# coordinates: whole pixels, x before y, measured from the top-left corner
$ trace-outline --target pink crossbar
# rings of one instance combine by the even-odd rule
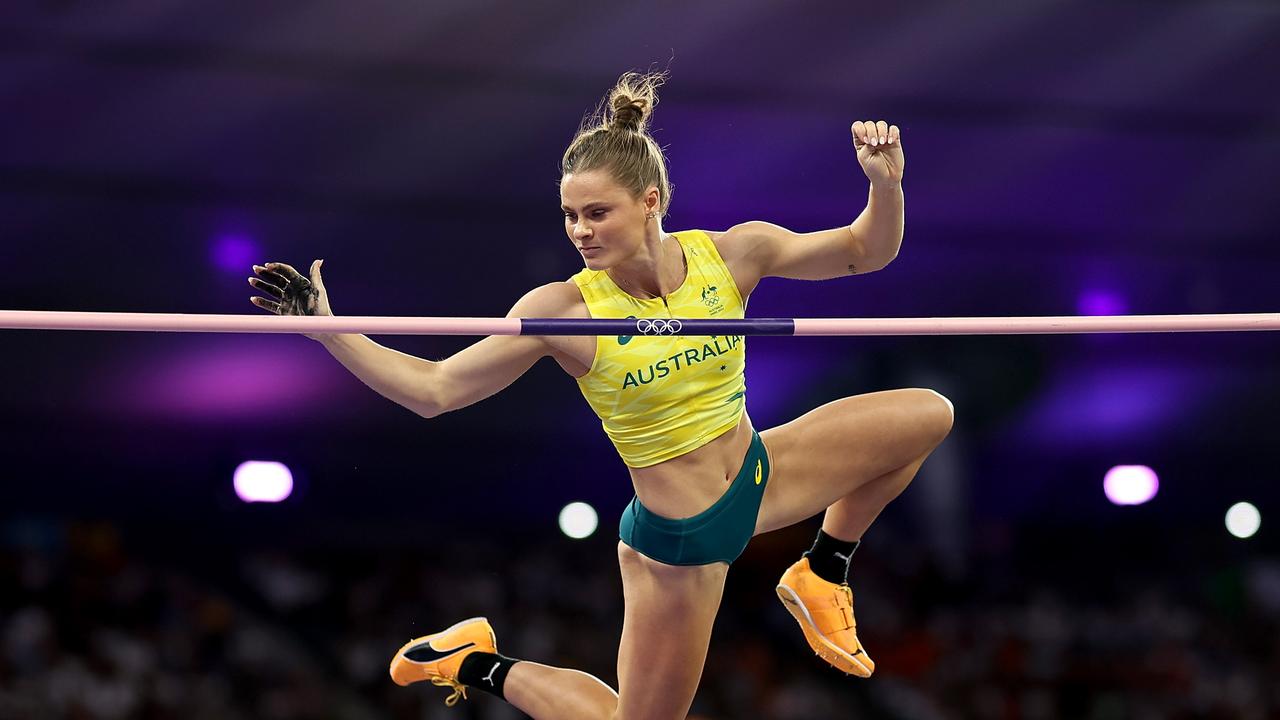
[[[1280,330],[1280,313],[1256,313],[1250,314],[1148,315],[1114,316],[955,317],[937,318],[866,318],[795,319],[795,335],[971,335],[1184,332]]]
[[[0,310],[0,329],[247,333],[471,335],[522,335],[522,319],[513,318],[335,316],[315,317],[252,315],[25,311]],[[1095,316],[904,318],[815,318],[794,320],[794,333],[754,332],[752,328],[774,320],[753,319],[718,321],[718,333],[729,333],[740,327],[740,334],[845,335],[970,335],[1249,331],[1280,330],[1280,313],[1232,314]],[[619,320],[539,319],[540,334],[557,334],[554,329],[560,322],[578,327],[600,325],[600,334],[618,334]]]

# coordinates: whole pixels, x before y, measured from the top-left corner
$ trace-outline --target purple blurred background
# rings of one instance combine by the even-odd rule
[[[337,314],[501,316],[530,286],[569,276],[581,266],[562,233],[556,185],[559,156],[580,120],[624,69],[671,67],[654,122],[677,188],[666,229],[718,228],[757,218],[807,231],[849,222],[865,205],[867,185],[849,142],[851,121],[882,118],[902,127],[908,221],[900,257],[882,272],[819,284],[767,279],[751,299],[751,316],[872,316],[1260,312],[1278,309],[1280,157],[1280,5],[1254,0],[883,4],[811,3],[348,3],[22,2],[0,11],[0,308],[250,314],[249,264],[325,258],[325,281]],[[630,493],[625,472],[571,381],[546,361],[497,399],[427,422],[373,394],[304,337],[4,332],[0,516],[11,548],[28,542],[18,529],[104,519],[141,547],[336,547],[423,547],[423,532],[553,536],[557,510],[574,499],[595,504],[607,536]],[[952,577],[964,577],[1043,533],[1129,548],[1136,563],[1193,554],[1207,565],[1277,561],[1280,335],[1259,333],[1152,336],[750,339],[747,405],[757,426],[770,427],[843,395],[907,386],[935,387],[957,404],[957,429],[861,552],[888,552],[889,537],[911,538]],[[279,506],[241,505],[230,484],[236,466],[248,459],[283,461],[293,470],[294,494]],[[1159,475],[1159,494],[1141,507],[1113,507],[1103,492],[1103,476],[1115,465],[1148,465]],[[1222,516],[1241,499],[1261,509],[1262,531],[1248,542],[1227,537]],[[391,337],[384,344],[432,359],[449,355],[471,339]]]
[[[678,186],[668,228],[717,228],[761,218],[806,231],[849,221],[864,207],[866,184],[849,144],[851,120],[883,117],[903,127],[908,223],[901,256],[882,273],[819,284],[767,280],[751,299],[753,316],[865,316],[1240,312],[1276,310],[1280,168],[1280,101],[1269,84],[1280,63],[1278,10],[1264,2],[933,4],[855,11],[842,4],[625,7],[310,3],[304,6],[44,2],[13,5],[0,23],[0,79],[6,110],[0,128],[0,306],[15,309],[252,313],[244,280],[253,261],[324,259],[333,305],[340,314],[500,315],[531,285],[566,277],[579,267],[557,219],[556,160],[579,120],[623,69],[671,65],[655,124]],[[480,494],[512,475],[512,455],[556,482],[539,484],[536,498],[587,495],[615,505],[627,492],[623,473],[573,386],[546,363],[502,397],[433,422],[421,421],[362,387],[315,345],[293,337],[91,335],[6,332],[3,472],[43,480],[13,483],[17,507],[62,508],[68,482],[88,497],[103,491],[85,475],[106,457],[124,483],[109,494],[206,505],[244,453],[286,456],[310,479],[307,502],[370,505],[405,492],[439,503],[462,502],[457,492],[437,493],[441,463],[469,476]],[[843,394],[930,383],[957,402],[964,472],[977,492],[1089,497],[1077,510],[1107,513],[1100,478],[1110,463],[1152,463],[1168,482],[1162,502],[1214,509],[1232,495],[1274,498],[1280,343],[1271,335],[751,341],[750,406],[758,425],[770,426]],[[441,358],[470,339],[387,338],[388,345]],[[458,443],[512,449],[467,458]],[[1006,519],[1038,508],[1021,504],[994,511]]]

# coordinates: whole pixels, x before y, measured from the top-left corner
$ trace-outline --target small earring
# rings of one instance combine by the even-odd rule
[[[649,219],[653,219],[657,216],[655,212],[650,212],[645,215]]]

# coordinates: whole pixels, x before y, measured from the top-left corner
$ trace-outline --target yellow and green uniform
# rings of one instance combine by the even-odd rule
[[[745,343],[742,336],[599,336],[591,370],[576,381],[627,466],[646,467],[692,451],[735,427],[745,408]],[[688,268],[685,282],[664,298],[638,299],[621,290],[605,272],[585,269],[570,278],[580,289],[592,318],[744,318],[744,305],[734,280],[710,237],[703,231],[691,230],[672,235],[683,248]]]
[[[745,343],[742,336],[599,336],[591,369],[577,383],[626,464],[635,468],[650,466],[693,451],[736,427],[745,411]],[[735,560],[752,536],[770,470],[767,450],[755,432],[736,477],[716,504],[692,517],[675,519],[655,515],[634,498],[623,513],[619,529],[620,540],[642,554],[670,565],[698,565]],[[663,298],[638,299],[622,291],[604,271],[583,270],[573,276],[593,318],[695,318],[742,319],[745,306],[732,276],[709,234],[695,230],[673,234],[683,249],[687,267],[686,279],[678,289]]]

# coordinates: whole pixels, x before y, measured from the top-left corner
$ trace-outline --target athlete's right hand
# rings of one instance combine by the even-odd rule
[[[249,299],[254,305],[279,315],[312,316],[332,316],[332,312],[323,283],[320,269],[324,260],[316,260],[311,264],[309,280],[288,264],[272,262],[267,263],[263,266],[254,265],[253,269],[257,277],[249,277],[249,285],[271,297],[253,296]],[[306,334],[308,338],[319,341],[323,336]]]

